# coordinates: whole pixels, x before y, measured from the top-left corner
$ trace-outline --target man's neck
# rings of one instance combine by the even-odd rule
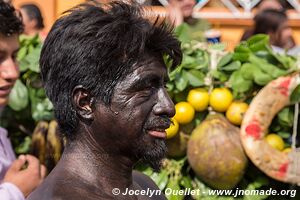
[[[91,145],[85,141],[78,141],[67,145],[66,148],[58,165],[58,168],[64,168],[67,172],[71,179],[75,179],[93,191],[100,191],[110,195],[113,188],[118,188],[122,191],[125,191],[126,188],[133,188],[132,173],[132,169],[134,162],[126,157],[117,154],[109,153],[105,151],[98,146]]]

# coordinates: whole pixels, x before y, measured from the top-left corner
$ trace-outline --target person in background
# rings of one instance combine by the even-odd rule
[[[255,34],[262,33],[268,34],[272,37],[270,42],[273,47],[277,51],[283,51],[283,49],[292,49],[295,45],[295,41],[292,35],[292,31],[288,24],[288,20],[287,16],[285,12],[286,7],[283,7],[282,1],[276,0],[262,0],[258,5],[257,9],[257,13],[254,19],[255,27],[251,29],[246,30],[242,36],[241,41],[245,41],[253,35]],[[263,12],[267,10],[274,10],[272,11]],[[286,42],[286,45],[281,43]]]
[[[258,4],[257,9],[256,15],[257,15],[265,10],[271,9],[278,10],[283,10],[283,8],[281,4],[278,0],[263,0]],[[241,41],[244,41],[251,37],[253,34],[253,28],[252,28],[245,30],[241,38]]]
[[[169,0],[166,9],[168,13],[168,19],[170,23],[177,27],[185,23],[189,25],[188,31],[191,38],[191,39],[201,41],[201,42],[206,41],[206,40],[204,36],[204,32],[210,28],[209,24],[206,20],[193,18],[192,14],[193,16],[194,7],[196,4],[196,0]],[[153,2],[152,0],[152,5],[161,5],[159,1],[158,0],[154,0]]]
[[[262,0],[258,5],[257,9],[257,13],[259,13],[265,10],[272,9],[278,10],[282,10],[284,9],[281,3],[279,2],[281,1],[275,0]]]
[[[24,34],[30,36],[34,36],[38,34],[43,41],[45,39],[46,35],[42,30],[44,29],[44,24],[42,15],[40,10],[37,5],[31,4],[25,4],[21,6],[20,9],[22,15],[24,27]]]
[[[255,16],[254,20],[255,24],[251,35],[260,34],[268,34],[270,37],[270,43],[274,48],[275,50],[280,51],[280,49],[290,49],[296,46],[292,36],[292,30],[289,26],[288,24],[288,20],[287,16],[285,12],[273,9],[269,9],[261,12]],[[248,38],[244,38],[241,40],[245,40]]]
[[[7,136],[7,131],[3,128],[0,127],[0,200],[22,200],[41,183],[46,172],[46,168],[44,166],[40,166],[38,159],[30,155],[21,155],[17,160],[16,158],[9,140]],[[2,110],[8,102],[9,95],[15,82],[19,76],[19,70],[16,63],[16,58],[19,47],[18,35],[23,32],[23,25],[21,20],[12,6],[2,0],[0,0],[0,109]]]

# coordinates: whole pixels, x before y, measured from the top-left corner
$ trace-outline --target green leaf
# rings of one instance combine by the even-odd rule
[[[224,43],[213,43],[215,44],[212,44],[207,48],[211,50],[211,49],[215,50],[224,51],[226,47],[226,44]]]
[[[175,193],[180,191],[179,183],[178,185],[178,180],[175,179],[171,177],[168,184],[166,188],[169,190],[167,191],[171,191],[173,192],[169,192],[172,194],[167,193],[166,196],[168,200],[183,200],[184,198],[184,196],[180,195],[175,195],[177,194]],[[174,192],[175,194],[172,193]]]
[[[165,54],[164,56],[163,54],[163,59],[165,64],[168,69],[171,68],[171,67],[173,63],[172,59],[170,59],[170,56]]]
[[[186,74],[186,71],[184,70],[182,70],[182,75],[178,74],[177,75],[175,79],[175,83],[176,87],[179,91],[183,91],[187,86],[188,85],[188,81],[186,77],[188,77],[184,74]]]
[[[190,85],[194,86],[195,87],[203,86],[204,85],[204,81],[205,75],[201,72],[197,70],[192,70],[194,69],[190,70],[184,73],[183,74],[188,81],[189,81]]]
[[[243,78],[243,75],[240,70],[236,71],[230,76],[229,82],[231,86],[235,93],[243,93],[248,91],[252,88],[253,84],[254,83],[250,80],[247,80]]]
[[[293,111],[291,107],[287,107],[283,109],[278,113],[277,117],[278,115],[278,120],[279,124],[283,126],[292,127],[293,125],[294,112]]]
[[[255,74],[254,79],[255,83],[261,86],[265,86],[267,84],[272,80],[274,79],[269,75],[260,71],[256,71],[259,72]]]
[[[53,106],[49,99],[47,98],[43,98],[45,99],[36,99],[34,104],[33,102],[32,105],[32,117],[35,121],[39,121],[44,120],[48,121],[54,118],[53,107]]]
[[[23,59],[19,61],[19,64],[20,72],[24,72],[29,69],[29,67],[30,63],[25,59]]]
[[[29,65],[29,69],[35,72],[39,73],[40,72],[39,65],[40,50],[41,51],[39,48],[35,48],[31,53],[27,55],[26,60],[30,63]]]
[[[228,64],[232,59],[233,55],[232,53],[229,53],[227,54],[221,58],[218,64],[217,63],[217,68],[220,69],[224,66]]]
[[[281,137],[285,139],[288,139],[291,135],[291,133],[282,131],[280,131],[276,133]]]
[[[251,63],[244,63],[241,68],[241,73],[243,77],[244,78],[248,80],[253,80],[255,75],[259,73],[260,69],[255,65]]]
[[[19,61],[23,59],[24,59],[25,55],[26,57],[27,52],[27,48],[23,46],[23,48],[22,46],[18,52],[17,56],[17,60]]]
[[[171,72],[169,74],[170,81],[173,81],[176,77],[176,75],[177,77],[179,73],[180,75],[182,68],[183,67],[178,67],[176,68]]]
[[[196,65],[196,58],[192,57],[194,56],[184,55],[182,62],[182,64],[180,64],[184,67],[182,68],[194,68]]]
[[[166,85],[168,92],[172,92],[173,91],[175,86],[172,82],[168,82]]]
[[[175,32],[174,30],[176,37],[177,35],[177,39],[183,43],[191,41],[191,39],[189,33],[189,29],[188,24],[184,23],[182,23],[182,24],[176,27]]]
[[[292,102],[293,104],[296,103],[300,102],[300,85],[298,85],[293,91],[290,97],[291,104]]]
[[[269,36],[264,34],[258,34],[256,35],[255,35],[251,37],[247,40],[247,43],[252,52],[256,52],[264,50],[267,50],[267,46],[269,45]]]
[[[164,190],[164,189],[166,186],[169,180],[168,175],[168,171],[163,169],[163,170],[160,171],[158,178],[156,183],[160,190]]]
[[[234,52],[233,57],[232,59],[238,61],[244,62],[248,61],[248,59],[251,53],[251,51],[247,45],[247,44],[242,42],[242,43],[235,48]]]
[[[233,56],[233,60],[243,62],[247,62],[250,54],[248,53],[234,53]]]
[[[16,153],[19,154],[24,154],[29,152],[31,144],[31,138],[30,136],[26,136],[24,139],[24,140],[20,145],[15,148]]]
[[[276,53],[271,50],[270,52],[275,59],[280,63],[281,63],[284,69],[292,69],[296,70],[296,59],[294,57],[290,56],[283,54],[285,55],[282,55],[278,53]]]
[[[221,71],[216,70],[212,70],[214,71],[211,71],[212,76],[217,79],[221,81],[222,82],[224,82],[228,80],[228,75]]]
[[[241,62],[239,61],[234,61],[230,63],[229,64],[222,67],[221,70],[226,71],[235,71],[239,69],[240,69],[241,65]]]
[[[256,178],[254,182],[250,183],[245,190],[246,192],[246,190],[250,191],[252,190],[256,190],[264,186],[270,185],[269,184],[269,180],[264,177],[259,176],[259,177]],[[244,195],[244,200],[263,200],[267,198],[268,196],[269,195],[264,195],[261,194],[257,195]],[[261,189],[260,191],[262,191]]]
[[[28,91],[25,85],[19,80],[17,80],[9,96],[9,101],[8,105],[14,110],[17,111],[19,111],[25,108],[28,104],[28,99],[29,101],[28,95]]]
[[[179,102],[184,101],[186,100],[188,91],[184,91],[182,92],[176,93],[174,97],[175,101],[175,102]]]
[[[184,188],[188,188],[192,189],[192,181],[190,177],[188,176],[183,176],[180,181],[180,185],[184,187]]]
[[[249,61],[260,68],[261,71],[265,73],[264,74],[268,75],[274,79],[287,74],[287,72],[286,70],[282,70],[277,67],[274,65],[269,63],[265,60],[254,55],[250,55],[249,57]]]

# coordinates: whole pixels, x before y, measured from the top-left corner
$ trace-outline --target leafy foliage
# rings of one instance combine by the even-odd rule
[[[232,89],[235,98],[250,103],[252,99],[260,89],[271,81],[281,76],[287,75],[297,71],[299,62],[296,57],[275,53],[271,48],[269,44],[269,37],[266,35],[255,35],[247,41],[240,44],[235,48],[233,52],[228,52],[224,54],[222,45],[216,46],[207,46],[194,41],[189,41],[183,26],[177,31],[178,37],[182,42],[183,58],[182,64],[175,69],[169,72],[170,80],[168,84],[168,90],[175,103],[186,100],[187,93],[190,89],[198,87],[212,87],[226,86]],[[207,199],[211,200],[218,199],[238,199],[242,200],[255,199],[260,200],[273,198],[265,195],[249,196],[245,195],[241,195],[237,197],[229,196],[208,195],[208,191],[212,190],[193,174],[185,158],[177,160],[169,159],[165,162],[170,163],[164,166],[162,173],[157,174],[148,169],[148,173],[159,186],[162,190],[169,187],[174,189],[181,188],[190,188],[199,189],[205,192],[197,196],[193,196],[194,199]],[[278,113],[269,129],[269,133],[274,132],[286,139],[286,146],[290,145],[288,141],[291,137],[294,114],[294,106],[288,106]],[[248,169],[238,188],[251,190],[260,189],[269,189],[268,187],[273,181],[254,167],[249,167],[255,169]],[[291,96],[291,101],[294,103],[300,101],[300,86],[296,88]],[[219,55],[225,55],[217,57],[212,57],[212,50],[220,51]],[[168,199],[183,199],[179,196],[168,196]],[[213,62],[217,62],[216,66],[212,66]],[[199,117],[195,117],[195,122]],[[290,186],[286,185],[284,187],[288,188]],[[180,174],[175,177],[174,174]]]

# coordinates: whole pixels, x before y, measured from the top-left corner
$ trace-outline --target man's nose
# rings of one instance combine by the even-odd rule
[[[8,60],[4,63],[2,63],[1,70],[1,78],[2,78],[9,82],[13,82],[18,79],[19,75],[19,71],[18,67],[14,61],[13,59],[10,59]]]
[[[157,102],[153,109],[155,115],[164,115],[169,117],[170,118],[174,116],[175,114],[175,109],[174,104],[167,92],[166,89],[161,89],[158,91]]]

